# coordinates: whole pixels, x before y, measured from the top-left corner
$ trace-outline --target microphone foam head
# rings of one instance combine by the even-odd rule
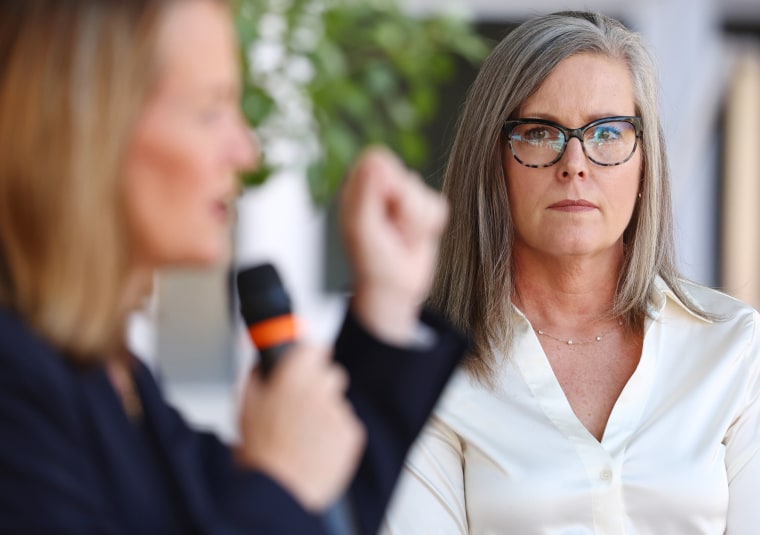
[[[237,274],[237,286],[241,307],[241,312],[245,321],[249,325],[279,316],[293,313],[289,297],[276,270],[272,265],[267,263],[242,270]]]
[[[271,263],[266,263],[246,268],[238,272],[237,277],[237,284],[240,293],[250,294],[251,293],[255,294],[273,287],[283,287],[282,282],[276,270]]]

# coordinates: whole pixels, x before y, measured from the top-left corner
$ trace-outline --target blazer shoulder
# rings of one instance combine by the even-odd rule
[[[79,399],[75,370],[62,354],[34,331],[19,316],[5,308],[0,307],[0,387],[2,391],[0,395],[4,409],[22,402],[36,414],[57,415],[56,419],[61,418],[79,420],[77,415]]]
[[[6,308],[0,307],[0,369],[5,377],[13,377],[17,380],[22,380],[26,377],[38,384],[48,379],[66,375],[67,365],[62,355],[45,340],[37,334],[16,314]]]

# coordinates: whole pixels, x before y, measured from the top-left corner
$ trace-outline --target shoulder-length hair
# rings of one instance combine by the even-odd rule
[[[80,358],[104,354],[121,343],[127,308],[124,299],[130,252],[120,189],[123,160],[135,121],[156,78],[156,43],[160,18],[170,2],[150,0],[71,0],[5,0],[0,8],[0,302],[24,318],[30,326],[64,353]]]
[[[698,314],[703,315],[680,290],[679,275],[675,268],[669,173],[662,130],[657,109],[658,84],[654,62],[638,35],[614,19],[594,12],[558,12],[527,21],[508,34],[488,56],[470,90],[460,117],[444,177],[443,189],[451,205],[451,222],[444,236],[430,303],[471,336],[473,344],[468,367],[477,378],[487,381],[493,368],[493,348],[509,356],[513,333],[512,299],[514,290],[513,253],[514,230],[502,160],[503,150],[502,125],[541,84],[559,63],[571,56],[583,53],[599,54],[624,61],[631,73],[635,98],[635,108],[643,123],[641,198],[624,233],[624,261],[618,280],[612,315],[623,319],[627,329],[642,327],[653,295],[656,276],[660,275],[683,301]]]

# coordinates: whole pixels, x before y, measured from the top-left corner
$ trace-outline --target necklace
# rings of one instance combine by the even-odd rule
[[[602,341],[605,336],[615,330],[623,324],[622,320],[618,320],[617,325],[616,325],[600,334],[589,340],[578,341],[571,338],[570,339],[557,337],[541,329],[534,328],[538,335],[548,337],[562,343],[569,345],[584,345]]]

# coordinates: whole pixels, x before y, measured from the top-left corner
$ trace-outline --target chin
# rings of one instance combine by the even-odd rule
[[[224,246],[219,247],[214,249],[210,249],[200,254],[196,257],[195,265],[199,267],[213,267],[229,259],[230,252],[228,247]]]
[[[211,268],[229,259],[230,253],[230,246],[226,243],[217,242],[207,244],[203,247],[196,248],[192,250],[188,250],[186,254],[182,255],[178,255],[173,263],[177,266],[193,268]]]

